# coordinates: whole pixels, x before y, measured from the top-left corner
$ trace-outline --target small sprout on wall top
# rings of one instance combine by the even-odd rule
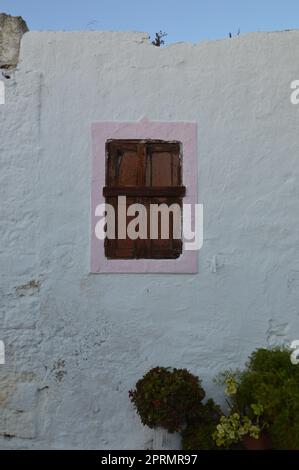
[[[241,32],[240,27],[237,32],[236,36],[240,36]],[[232,38],[233,36],[233,35],[230,31],[229,33],[229,38]]]
[[[164,32],[163,33],[161,29],[160,31],[155,33],[155,37],[152,43],[155,46],[160,47],[165,44],[164,38],[167,36],[167,33]]]

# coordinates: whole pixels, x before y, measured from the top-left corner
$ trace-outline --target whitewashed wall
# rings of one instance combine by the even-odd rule
[[[142,427],[128,399],[128,390],[145,371],[156,365],[186,367],[202,377],[209,395],[220,395],[211,380],[223,368],[241,366],[255,347],[286,343],[299,337],[299,271],[298,244],[299,108],[290,103],[290,83],[299,77],[299,32],[252,34],[234,39],[197,44],[176,44],[160,49],[151,45],[144,33],[82,32],[69,33],[31,32],[23,36],[19,68],[6,81],[6,104],[0,106],[0,339],[6,344],[6,365],[0,365],[0,448],[65,448],[134,449],[151,447],[152,432]],[[107,120],[134,121],[144,116],[153,120],[198,121],[198,174],[199,202],[204,204],[204,247],[199,254],[199,275],[89,275],[91,149],[90,128],[92,122]]]

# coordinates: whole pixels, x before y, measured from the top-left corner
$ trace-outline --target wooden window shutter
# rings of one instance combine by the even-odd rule
[[[158,240],[150,239],[150,225],[149,221],[150,209],[150,204],[165,204],[169,206],[175,203],[182,207],[182,199],[185,194],[185,188],[182,184],[182,166],[179,142],[170,142],[147,140],[111,140],[106,143],[106,185],[103,190],[106,202],[113,206],[117,218],[118,202],[118,196],[126,196],[126,206],[136,203],[142,204],[147,208],[148,226],[148,236],[146,240],[140,239],[134,240],[117,238],[114,240],[106,238],[105,243],[105,256],[110,259],[174,259],[179,257],[182,252],[182,240],[173,238],[172,230],[170,230],[170,238],[166,240],[161,238],[161,225],[159,220]],[[172,228],[172,217],[170,213],[170,229]],[[127,223],[135,217],[127,217]],[[118,228],[116,219],[116,238]]]

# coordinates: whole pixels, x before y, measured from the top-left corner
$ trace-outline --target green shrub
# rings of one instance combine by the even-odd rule
[[[215,432],[215,425],[212,423],[208,424],[203,424],[199,426],[188,426],[182,433],[182,449],[187,451],[204,450],[216,450],[217,447],[212,437],[213,432]]]
[[[235,399],[239,407],[245,413],[250,414],[249,403],[259,403],[263,408],[263,419],[268,427],[268,431],[274,448],[291,450],[294,449],[299,449],[299,367],[292,364],[290,358],[291,352],[287,349],[259,349],[252,354],[245,370],[239,374],[238,381],[238,387]]]
[[[129,390],[129,396],[137,411],[143,424],[151,428],[162,427],[166,429],[170,432],[180,431],[184,426],[198,414],[198,410],[205,395],[205,393],[198,378],[185,369],[173,369],[160,367],[156,367],[148,372],[142,379],[137,382],[135,390]]]
[[[220,419],[222,413],[220,407],[215,404],[213,400],[209,400],[206,404],[201,406],[195,415],[190,419],[189,424],[182,432],[182,450],[216,450],[217,448],[212,436]]]

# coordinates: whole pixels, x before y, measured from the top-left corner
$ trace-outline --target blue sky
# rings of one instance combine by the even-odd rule
[[[168,33],[167,42],[188,41],[197,42],[204,39],[215,39],[227,37],[229,32],[236,34],[240,27],[241,33],[256,31],[268,31],[288,29],[299,29],[299,0],[293,0],[158,0],[15,0],[0,0],[0,12],[23,16],[27,22],[30,29],[67,30],[97,29],[102,30],[134,30],[147,32],[152,35],[160,29]]]

